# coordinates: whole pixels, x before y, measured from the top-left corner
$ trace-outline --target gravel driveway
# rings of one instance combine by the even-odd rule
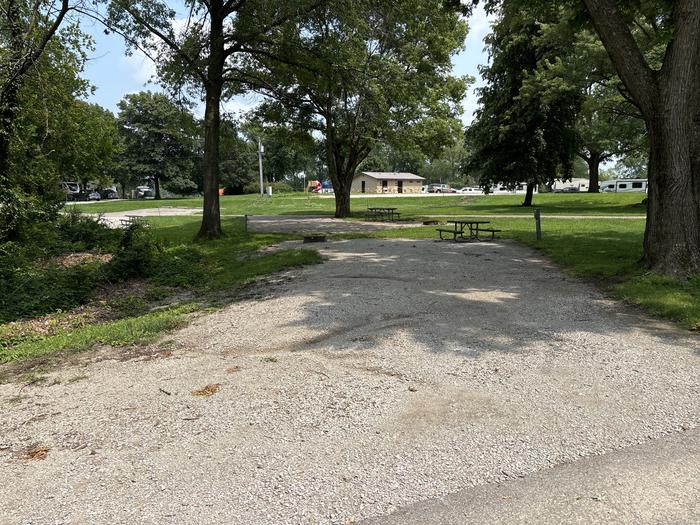
[[[22,388],[16,384],[1,385],[0,520],[4,523],[214,523],[250,524],[347,523],[392,512],[398,507],[472,486],[525,476],[536,471],[697,427],[700,420],[699,339],[645,318],[552,267],[528,249],[508,242],[467,244],[409,241],[358,240],[320,245],[329,262],[295,272],[293,278],[260,290],[264,297],[246,300],[201,318],[161,343],[160,353],[132,360],[103,360],[54,372],[49,383]],[[24,454],[33,444],[49,447],[45,459],[25,459]],[[191,392],[216,383],[220,389],[211,396],[194,396]]]

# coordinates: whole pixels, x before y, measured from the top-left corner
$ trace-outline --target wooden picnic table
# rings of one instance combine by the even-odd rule
[[[145,226],[149,225],[148,224],[145,216],[138,215],[125,215],[126,218],[120,219],[122,226],[130,226],[136,224],[141,224]]]
[[[398,208],[394,207],[367,207],[368,212],[367,216],[370,218],[379,219],[387,219],[391,221],[400,217],[400,214],[396,212]]]
[[[490,224],[490,221],[476,220],[452,220],[447,222],[455,226],[451,229],[440,228],[436,230],[440,233],[440,239],[444,240],[443,234],[451,234],[454,241],[462,240],[464,241],[475,240],[480,240],[479,235],[480,232],[487,232],[491,234],[491,238],[494,239],[496,233],[502,231],[491,228],[480,228],[481,225]],[[468,233],[468,237],[464,235]]]

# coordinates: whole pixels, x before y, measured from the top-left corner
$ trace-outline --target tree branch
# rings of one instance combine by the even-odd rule
[[[646,115],[653,113],[658,87],[654,71],[650,68],[634,38],[615,0],[582,0],[587,8],[596,31],[604,45],[613,64],[632,97]]]

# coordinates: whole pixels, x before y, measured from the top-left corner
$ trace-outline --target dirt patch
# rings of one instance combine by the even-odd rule
[[[221,385],[219,384],[210,384],[200,389],[192,391],[192,396],[207,397],[211,396],[217,393],[220,389]]]
[[[68,268],[90,263],[107,263],[111,261],[113,257],[113,254],[105,253],[107,254],[99,254],[88,252],[76,252],[55,257],[51,259],[52,263]]]

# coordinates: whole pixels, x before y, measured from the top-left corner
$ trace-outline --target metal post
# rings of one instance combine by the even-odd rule
[[[248,231],[248,216],[246,213],[244,216],[244,232],[247,233]]]
[[[263,169],[262,158],[263,151],[264,153],[264,148],[260,140],[259,141],[258,146],[259,165],[260,191],[260,195],[264,197]]]
[[[542,237],[541,224],[541,213],[540,209],[535,209],[534,212],[535,223],[536,229],[536,239],[541,241]]]

